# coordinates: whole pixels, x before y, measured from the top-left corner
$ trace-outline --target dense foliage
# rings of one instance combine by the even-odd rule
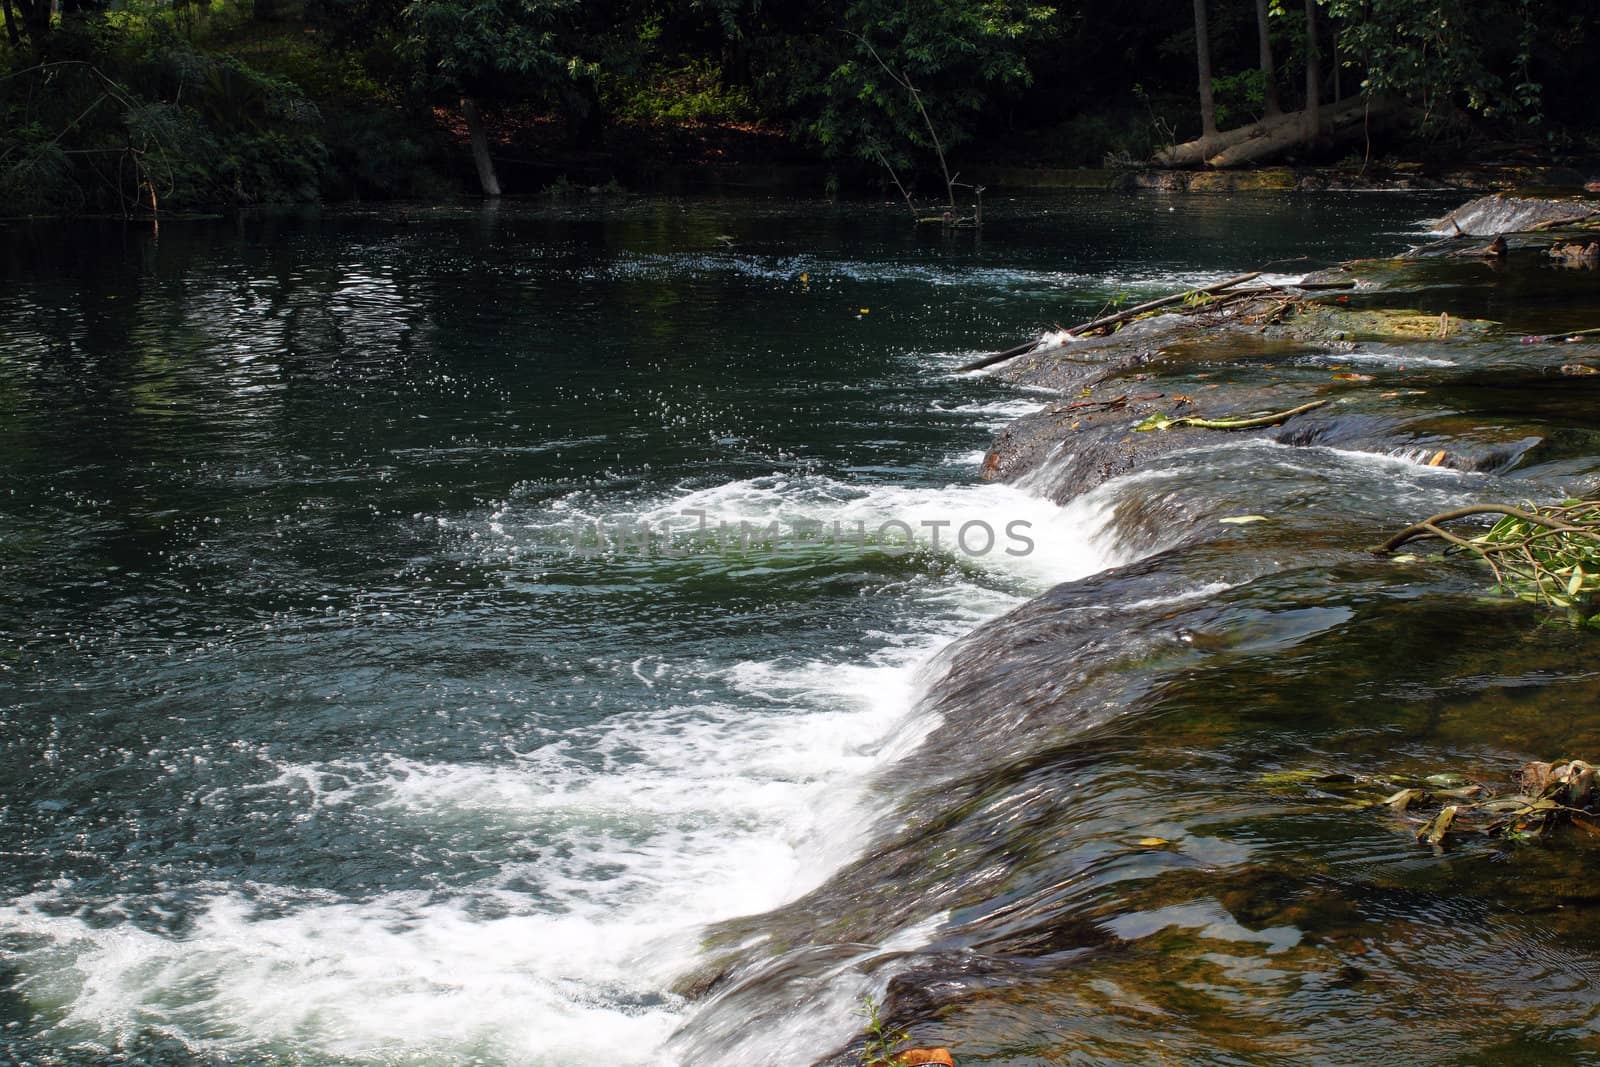
[[[1165,0],[818,0],[806,5],[734,0],[60,0],[4,0],[6,39],[0,46],[0,191],[7,213],[147,210],[355,196],[429,196],[470,187],[463,109],[481,103],[493,156],[512,165],[509,188],[534,189],[569,169],[586,180],[642,179],[665,158],[760,158],[787,141],[787,158],[825,162],[845,181],[895,173],[940,185],[939,152],[963,161],[1004,159],[1072,166],[1148,158],[1156,149],[1199,133],[1193,74],[1197,41],[1190,7]],[[1207,42],[1219,126],[1253,121],[1272,103],[1297,108],[1308,98],[1307,67],[1324,103],[1359,94],[1399,103],[1404,117],[1382,133],[1412,154],[1492,142],[1546,155],[1596,151],[1596,121],[1584,103],[1600,65],[1591,39],[1600,0],[1316,0],[1317,19],[1304,18],[1299,1],[1274,0],[1264,24],[1276,67],[1257,66],[1257,8],[1252,0],[1209,0]],[[1307,141],[1306,154],[1337,158],[1338,147]]]

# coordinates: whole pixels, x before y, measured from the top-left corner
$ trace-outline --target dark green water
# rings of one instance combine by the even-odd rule
[[[1406,197],[1184,198],[1078,197],[999,203],[981,242],[913,233],[891,208],[755,201],[622,202],[588,207],[280,215],[142,229],[51,225],[5,230],[0,340],[0,1049],[30,1063],[544,1064],[770,1062],[785,1049],[817,1060],[852,1037],[857,997],[897,982],[899,1011],[919,1032],[995,1063],[1147,1061],[1157,1039],[1181,1062],[1355,1061],[1374,1003],[1393,1005],[1391,1058],[1518,1048],[1552,1063],[1591,1049],[1593,933],[1544,919],[1530,928],[1514,886],[1479,887],[1502,857],[1439,861],[1387,828],[1214,786],[1303,758],[1507,763],[1590,736],[1587,718],[1538,734],[1506,727],[1540,698],[1592,709],[1584,639],[1563,632],[1526,667],[1526,614],[1468,617],[1357,567],[1334,588],[1295,569],[1332,540],[1310,509],[1337,498],[1370,519],[1485,493],[1487,478],[1328,449],[1216,448],[1059,506],[976,478],[994,428],[1049,398],[949,372],[967,356],[1091,314],[1117,296],[1146,296],[1279,260],[1284,273],[1400,246],[1436,203]],[[972,683],[936,650],[1031,597],[1181,542],[1187,519],[1149,536],[1128,509],[1201,517],[1229,507],[1304,515],[1246,552],[1201,548],[1148,569],[1063,587],[985,632],[982,660],[1028,627],[1088,633],[1116,662],[1038,638],[1010,669]],[[1519,474],[1543,488],[1594,468],[1580,419],[1558,455]],[[673,991],[738,943],[737,982],[700,1004]],[[738,546],[695,532],[702,513],[711,528],[781,530],[778,542]],[[1494,1037],[1473,1018],[1519,990],[1517,1026]],[[952,550],[950,534],[973,522],[1001,532],[993,552]],[[659,536],[650,549],[591,541],[643,524]],[[833,523],[882,535],[864,543],[794,533]],[[1010,522],[1023,522],[1033,550],[1006,555]],[[919,530],[913,551],[886,532],[897,521]],[[1342,937],[1386,959],[1345,960]],[[1434,971],[1409,943],[1441,945]],[[1426,651],[1481,649],[1443,665]]]

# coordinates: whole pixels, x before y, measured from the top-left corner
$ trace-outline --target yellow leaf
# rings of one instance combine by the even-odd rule
[[[1139,840],[1138,845],[1145,847],[1162,847],[1172,843],[1166,839],[1158,837],[1146,837]]]

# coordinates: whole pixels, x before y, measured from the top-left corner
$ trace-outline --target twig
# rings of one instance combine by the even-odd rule
[[[874,145],[873,150],[879,161],[888,171],[892,180],[901,193],[906,202],[910,214],[915,218],[916,214],[915,206],[910,194],[900,180],[897,173],[879,148]]]

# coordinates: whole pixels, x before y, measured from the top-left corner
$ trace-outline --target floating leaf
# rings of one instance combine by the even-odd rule
[[[1430,795],[1424,790],[1413,788],[1407,788],[1398,791],[1384,799],[1382,803],[1397,812],[1405,812],[1411,805],[1426,803]]]
[[[1418,839],[1432,845],[1438,845],[1443,842],[1451,827],[1459,810],[1458,805],[1447,805],[1432,819],[1427,822],[1417,833]]]
[[[1531,801],[1528,797],[1518,795],[1495,798],[1478,805],[1478,810],[1490,814],[1501,814],[1520,811],[1528,807]]]
[[[1462,775],[1454,773],[1439,773],[1427,776],[1423,780],[1427,785],[1443,788],[1454,788],[1463,786],[1468,784],[1468,780]]]
[[[1221,518],[1217,521],[1224,524],[1241,525],[1268,521],[1267,516],[1251,514],[1253,515],[1230,516]]]
[[[1158,837],[1146,837],[1139,840],[1138,844],[1143,847],[1153,848],[1166,846],[1171,844],[1169,840]]]
[[[1356,777],[1350,774],[1335,772],[1327,772],[1309,769],[1295,769],[1264,773],[1258,778],[1262,784],[1270,786],[1303,784],[1312,782],[1326,784],[1350,784],[1359,781]]]

